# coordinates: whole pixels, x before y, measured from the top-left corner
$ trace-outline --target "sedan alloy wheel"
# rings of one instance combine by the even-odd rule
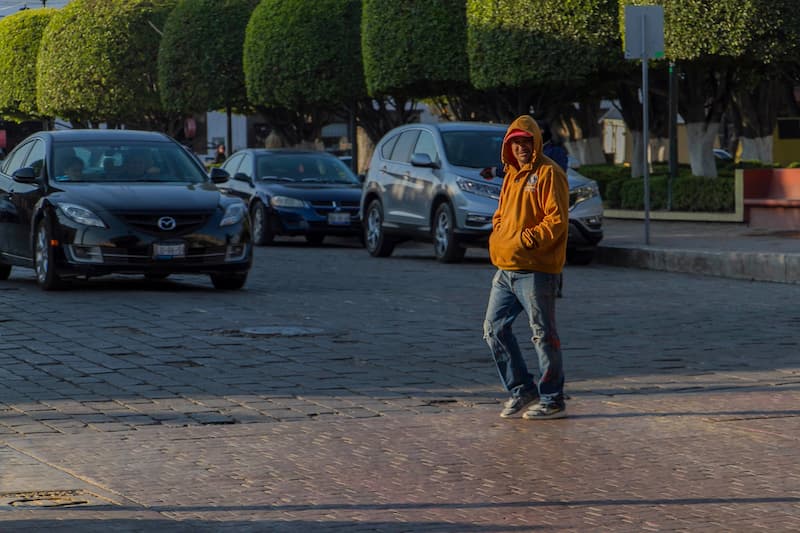
[[[50,245],[51,236],[49,226],[45,220],[41,220],[38,225],[36,234],[34,256],[36,277],[38,285],[45,290],[52,290],[57,288],[61,285],[61,281],[59,277],[55,272],[53,261],[53,250]]]

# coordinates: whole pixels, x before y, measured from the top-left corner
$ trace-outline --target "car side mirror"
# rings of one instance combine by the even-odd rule
[[[420,153],[416,153],[411,156],[411,165],[418,167],[439,168],[439,166],[436,162],[432,161],[429,155]]]
[[[33,183],[36,181],[37,175],[36,171],[31,167],[24,167],[19,169],[18,169],[12,173],[12,176],[15,181],[22,183]]]
[[[240,172],[237,172],[233,177],[234,180],[239,181],[246,183],[252,187],[254,186],[254,184],[252,178],[251,178],[245,174]]]
[[[216,184],[224,183],[230,179],[229,173],[225,170],[221,168],[215,167],[210,170],[209,175],[212,182]]]

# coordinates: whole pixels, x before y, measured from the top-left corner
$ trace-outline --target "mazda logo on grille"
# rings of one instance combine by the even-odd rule
[[[176,220],[171,217],[166,216],[162,217],[158,220],[158,227],[162,230],[168,231],[176,228]]]

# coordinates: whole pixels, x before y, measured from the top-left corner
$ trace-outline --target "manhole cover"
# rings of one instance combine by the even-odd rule
[[[317,335],[322,333],[325,331],[319,328],[295,326],[263,326],[259,327],[244,328],[239,331],[245,334],[257,336],[302,336]]]
[[[0,501],[4,504],[16,508],[25,509],[51,507],[61,507],[76,506],[92,504],[108,504],[97,496],[82,490],[59,490],[55,491],[36,491],[0,494]]]

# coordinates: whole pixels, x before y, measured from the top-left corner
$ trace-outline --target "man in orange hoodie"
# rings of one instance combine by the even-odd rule
[[[567,415],[563,390],[565,381],[559,337],[556,328],[555,307],[558,279],[565,262],[568,231],[568,181],[562,168],[542,153],[543,140],[539,127],[532,117],[524,114],[512,122],[504,138],[501,157],[506,170],[497,210],[493,217],[493,231],[488,242],[491,261],[498,269],[493,279],[484,324],[484,337],[491,350],[504,387],[512,394],[500,415],[507,419],[532,404],[522,417],[531,420],[562,418]],[[540,373],[538,384],[528,369],[512,329],[512,323],[523,310],[527,313]]]

